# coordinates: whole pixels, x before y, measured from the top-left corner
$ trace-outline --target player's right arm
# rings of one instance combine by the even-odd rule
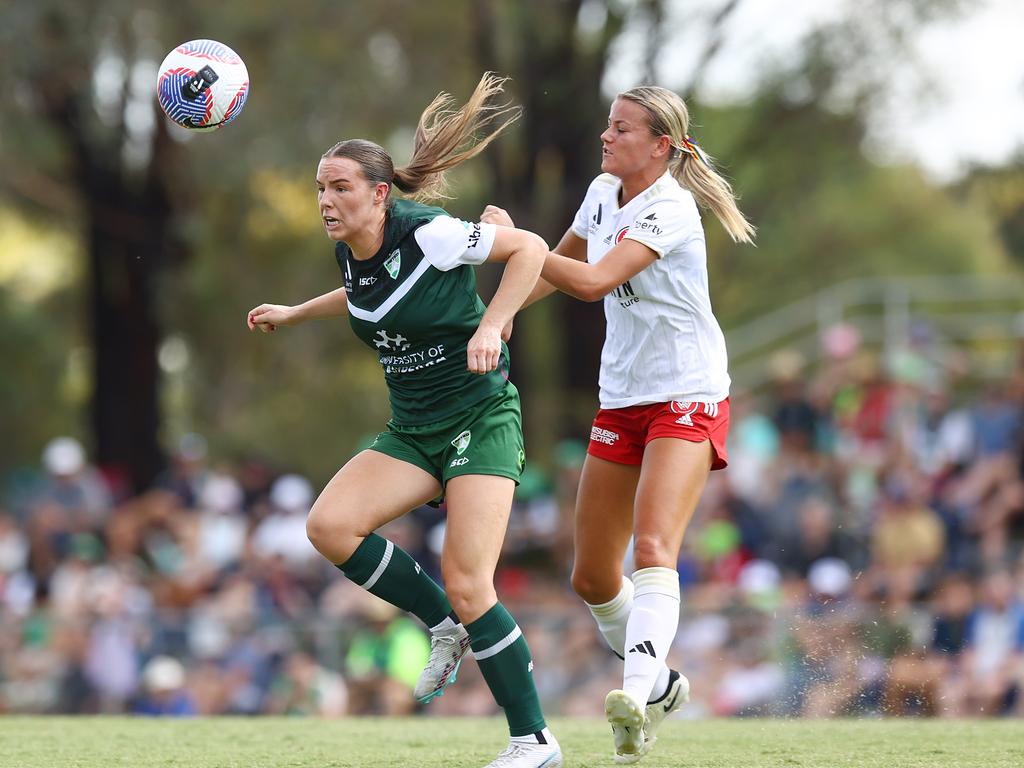
[[[271,304],[261,304],[249,311],[247,318],[247,325],[250,330],[259,330],[265,333],[272,332],[279,326],[290,326],[314,319],[347,315],[347,296],[344,286],[295,306]]]
[[[587,255],[587,244],[586,240],[576,235],[571,227],[565,233],[554,250],[553,253],[580,261],[586,261]],[[515,226],[507,211],[494,205],[487,205],[481,217],[481,222],[510,227]],[[542,278],[538,278],[533,288],[521,306],[519,311],[544,298],[557,290],[554,285]],[[502,337],[505,341],[509,340],[512,330],[512,319],[502,331]]]

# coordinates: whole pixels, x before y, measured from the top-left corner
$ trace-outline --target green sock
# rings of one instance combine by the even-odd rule
[[[336,565],[348,578],[368,591],[397,607],[416,616],[428,627],[434,627],[452,612],[452,608],[444,592],[438,584],[426,574],[411,556],[391,542],[375,534],[369,534],[345,563]]]
[[[546,726],[532,676],[533,665],[527,643],[514,619],[499,602],[477,620],[465,625],[476,661],[496,701],[504,709],[512,737],[529,735],[542,730]]]

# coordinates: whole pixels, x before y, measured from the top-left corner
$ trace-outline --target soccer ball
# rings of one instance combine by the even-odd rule
[[[199,39],[183,43],[168,53],[158,70],[157,93],[160,106],[170,119],[184,128],[199,131],[214,131],[237,117],[243,109],[249,90],[248,72],[242,59],[228,46],[212,40]]]

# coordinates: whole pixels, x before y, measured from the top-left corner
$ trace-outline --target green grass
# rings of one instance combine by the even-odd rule
[[[443,768],[481,768],[507,743],[503,721],[496,719],[401,719],[355,718],[335,721],[277,718],[172,720],[117,718],[0,717],[0,765],[4,768],[159,768],[374,768],[388,766],[417,766]],[[906,768],[956,767],[1017,768],[1024,765],[1024,722],[1019,720],[979,721],[866,720],[826,721],[731,720],[727,721],[668,721],[657,746],[639,765],[723,768],[842,768],[851,767]],[[612,766],[610,734],[604,721],[555,719],[551,726],[561,742],[568,766]]]

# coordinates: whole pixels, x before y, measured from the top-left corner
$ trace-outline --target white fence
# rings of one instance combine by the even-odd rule
[[[878,350],[887,357],[906,342],[915,321],[926,321],[935,333],[947,341],[966,344],[980,342],[1006,346],[1006,364],[1010,361],[1013,347],[1024,335],[1024,278],[1011,275],[987,276],[925,276],[894,278],[861,278],[844,281],[810,296],[774,310],[752,321],[726,331],[731,373],[736,391],[755,393],[770,382],[772,374],[768,361],[772,354],[783,349],[796,350],[811,368],[823,357],[821,340],[823,332],[838,322],[850,324],[858,330],[865,345]],[[1000,375],[999,364],[994,369],[976,371],[981,376]]]

